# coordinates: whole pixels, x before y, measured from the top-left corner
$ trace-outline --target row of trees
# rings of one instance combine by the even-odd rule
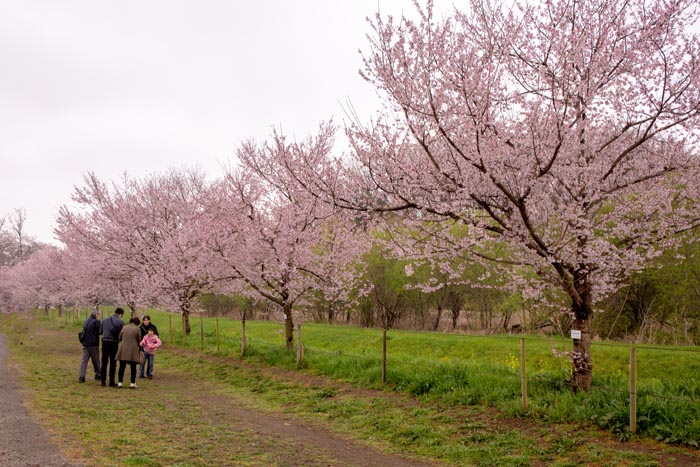
[[[296,186],[293,181],[269,175],[284,173],[277,166],[281,153],[329,151],[332,134],[328,133],[301,143],[288,143],[279,135],[269,144],[246,144],[238,153],[241,164],[220,179],[209,181],[198,171],[172,171],[138,180],[126,176],[118,182],[107,184],[89,173],[73,195],[74,207],[61,207],[55,235],[63,247],[48,246],[5,272],[6,281],[12,285],[12,307],[30,307],[40,303],[82,303],[95,306],[106,301],[126,303],[134,313],[138,307],[156,304],[182,312],[184,331],[190,332],[189,315],[202,293],[246,294],[275,303],[284,316],[287,345],[293,346],[294,307],[311,300],[339,293],[345,263],[352,260],[352,247],[344,224],[334,221],[332,209]]]
[[[551,300],[524,300],[522,294],[504,291],[492,282],[475,284],[445,282],[438,290],[427,292],[415,287],[417,274],[408,277],[405,270],[406,261],[394,258],[376,248],[361,257],[365,272],[360,283],[368,283],[372,292],[345,306],[337,307],[319,300],[303,308],[306,318],[321,322],[371,327],[386,326],[403,329],[479,333],[483,334],[533,332],[567,335],[572,326],[570,314],[553,312]],[[700,243],[696,239],[677,250],[667,251],[643,270],[630,276],[619,288],[598,304],[592,330],[594,338],[642,343],[693,345],[700,343],[700,265]],[[268,302],[241,296],[206,294],[199,299],[203,310],[209,316],[230,316],[235,318],[272,319],[274,309]],[[477,266],[464,267],[477,275]]]
[[[339,305],[319,299],[309,301],[301,310],[308,319],[332,323],[350,323],[365,326],[399,327],[413,329],[473,331],[484,332],[516,332],[541,329],[559,331],[569,330],[571,323],[567,314],[550,314],[549,308],[535,301],[525,302],[520,294],[503,292],[492,282],[477,286],[451,283],[443,278],[439,290],[427,293],[414,285],[427,281],[417,273],[406,276],[406,261],[394,258],[377,246],[362,256],[361,262],[365,265],[361,283],[369,283],[372,292],[358,299],[355,303]],[[593,333],[600,338],[633,340],[643,342],[694,343],[699,332],[700,310],[694,305],[700,301],[700,244],[696,241],[682,246],[682,258],[677,257],[676,251],[669,251],[643,271],[631,277],[627,283],[603,302],[595,323]],[[255,317],[269,319],[274,313],[274,306],[258,295],[205,293],[198,297],[197,304],[209,313],[218,315],[232,313],[239,317]],[[10,251],[17,251],[21,239],[31,246],[30,251],[43,247],[26,235],[14,238],[11,231],[4,231]],[[39,277],[45,277],[50,283],[56,280],[49,276],[30,276],[30,282],[38,282]],[[47,293],[45,303],[56,303],[57,297]],[[467,266],[473,276],[477,274],[476,265]],[[116,295],[106,300],[120,301],[121,297]],[[21,220],[26,219],[22,211],[16,211]],[[59,310],[64,303],[58,302]]]
[[[211,184],[197,173],[173,173],[106,185],[90,174],[74,196],[77,207],[60,211],[57,234],[65,248],[40,253],[55,257],[61,269],[44,272],[55,277],[56,294],[69,290],[95,302],[117,291],[129,307],[150,300],[180,308],[186,322],[194,298],[206,291],[252,293],[277,305],[285,317],[287,344],[291,346],[294,306],[319,299],[332,307],[352,297],[375,296],[385,328],[395,322],[401,304],[378,288],[349,285],[357,276],[369,277],[381,271],[357,272],[355,258],[374,244],[401,260],[416,289],[432,294],[448,284],[482,284],[520,295],[525,302],[549,300],[555,313],[565,308],[582,338],[574,339],[572,387],[590,388],[592,371],[590,351],[594,309],[627,279],[699,226],[698,118],[700,111],[700,44],[691,30],[698,16],[698,3],[691,0],[609,2],[605,0],[518,2],[505,4],[483,0],[470,0],[464,10],[436,19],[431,0],[416,4],[416,19],[376,16],[362,74],[384,96],[385,110],[367,127],[358,122],[347,127],[350,149],[340,156],[331,152],[334,126],[322,123],[317,134],[300,144],[275,133],[268,143],[245,143],[237,152],[239,165]]]
[[[8,281],[6,271],[29,257],[41,248],[41,244],[26,232],[25,226],[27,217],[26,212],[22,209],[16,209],[11,213],[0,216],[0,310],[4,310],[6,304],[12,302],[13,294],[13,287],[12,283]]]

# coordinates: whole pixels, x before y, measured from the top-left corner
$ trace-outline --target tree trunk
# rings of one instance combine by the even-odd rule
[[[512,315],[512,311],[505,311],[503,315],[503,331],[507,333],[510,328],[510,323],[509,325]]]
[[[591,340],[592,340],[591,325],[593,312],[588,293],[584,293],[579,296],[583,297],[582,303],[578,304],[574,303],[572,307],[574,315],[574,319],[572,325],[574,330],[579,330],[581,335],[580,339],[573,339],[572,370],[571,391],[575,392],[582,390],[587,392],[591,389],[592,377]]]
[[[135,302],[128,301],[127,304],[130,310],[130,318],[137,316],[137,308]]]
[[[437,306],[437,315],[435,320],[433,324],[433,331],[437,331],[438,330],[442,314],[443,309],[442,306]]]
[[[285,304],[283,308],[284,315],[285,319],[285,338],[287,350],[291,351],[294,350],[294,334],[293,336],[294,329],[294,325],[292,315],[292,308],[290,304]]]
[[[189,335],[191,332],[191,330],[189,318],[189,314],[190,314],[188,309],[183,309],[182,312],[182,318],[183,330],[185,334],[185,335]]]

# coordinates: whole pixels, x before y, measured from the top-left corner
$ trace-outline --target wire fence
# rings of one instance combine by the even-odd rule
[[[402,343],[395,352],[392,335],[405,335],[409,332],[389,332],[388,342],[380,338],[378,331],[365,330],[372,337],[356,349],[341,348],[332,342],[326,346],[317,344],[319,332],[342,332],[340,326],[318,330],[312,327],[309,340],[313,345],[305,344],[306,325],[296,327],[296,353],[287,351],[282,324],[264,338],[240,332],[241,321],[213,318],[193,318],[191,335],[187,336],[168,313],[168,324],[159,326],[163,343],[245,358],[260,358],[269,363],[308,368],[318,373],[336,377],[372,387],[387,387],[421,396],[439,395],[455,402],[467,404],[486,403],[517,408],[522,412],[552,411],[560,397],[578,397],[582,412],[588,407],[598,414],[595,423],[621,431],[623,424],[629,433],[637,432],[639,419],[647,428],[652,424],[659,426],[658,417],[668,418],[666,411],[684,412],[685,416],[700,419],[700,347],[669,347],[593,341],[591,346],[592,360],[601,369],[594,371],[591,390],[583,395],[570,394],[571,364],[568,355],[572,341],[561,337],[449,335],[452,352],[439,354],[435,349],[424,347],[408,351]],[[67,323],[88,317],[88,310],[65,310],[62,317],[51,315],[52,319],[62,319]],[[423,336],[428,335],[427,342],[438,342],[446,334],[414,333]],[[479,343],[502,340],[495,350]],[[672,423],[683,424],[683,419]]]

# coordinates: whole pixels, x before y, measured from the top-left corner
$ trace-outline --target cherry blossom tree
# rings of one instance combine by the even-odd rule
[[[347,240],[345,224],[335,217],[333,208],[312,195],[285,169],[284,164],[315,158],[325,159],[332,146],[334,128],[325,124],[317,136],[302,142],[288,142],[284,136],[275,133],[269,142],[258,144],[251,141],[243,145],[237,152],[240,165],[230,171],[211,192],[213,197],[208,203],[211,217],[210,230],[217,233],[212,245],[218,256],[219,274],[237,278],[238,292],[265,299],[277,305],[283,314],[286,346],[290,349],[294,347],[294,307],[308,301],[313,291],[323,290],[327,297],[337,298],[343,289],[344,265],[354,257]]]
[[[94,173],[87,173],[84,178],[83,185],[75,187],[72,197],[74,206],[65,205],[60,208],[55,232],[57,239],[63,243],[74,267],[70,270],[78,273],[73,275],[74,280],[88,279],[89,283],[73,284],[76,289],[82,288],[87,295],[92,294],[87,289],[94,287],[104,291],[112,289],[113,293],[105,293],[111,298],[121,298],[134,314],[139,303],[140,277],[145,268],[147,258],[137,246],[134,224],[136,221],[128,201],[131,180],[125,175],[123,179],[110,185],[99,180]],[[91,276],[85,276],[79,271],[81,267],[84,272],[95,273]],[[94,292],[96,301],[102,293]]]
[[[86,305],[92,308],[97,307],[107,300],[116,301],[126,295],[119,292],[119,286],[125,282],[119,278],[124,278],[124,274],[118,274],[111,265],[109,258],[101,251],[84,242],[80,236],[70,237],[64,229],[61,235],[63,242],[62,258],[63,272],[65,286],[69,291],[71,299],[80,304]]]
[[[203,201],[210,188],[201,172],[191,171],[172,171],[163,175],[149,178],[134,184],[129,201],[136,219],[135,231],[138,236],[137,245],[145,259],[145,272],[141,277],[143,289],[152,301],[178,309],[182,315],[184,332],[190,334],[189,316],[199,295],[212,290],[216,283],[227,277],[218,275],[211,262],[213,254],[209,237],[213,234]]]
[[[69,251],[83,257],[88,256],[98,259],[103,272],[97,276],[112,284],[135,314],[138,304],[155,303],[173,307],[182,313],[184,332],[190,333],[189,316],[194,300],[200,293],[209,289],[215,279],[206,267],[211,252],[205,239],[208,228],[198,221],[203,211],[199,198],[207,188],[204,176],[196,171],[171,171],[164,174],[150,176],[140,180],[126,177],[118,184],[109,185],[98,180],[94,174],[87,174],[84,186],[77,188],[72,200],[78,205],[75,209],[61,208],[56,236],[68,246]]]
[[[442,19],[435,18],[431,0],[423,6],[416,2],[417,20],[375,17],[369,51],[364,56],[363,76],[386,98],[386,111],[367,127],[356,123],[348,130],[354,157],[349,164],[337,159],[320,166],[316,161],[301,161],[290,169],[316,193],[334,205],[357,211],[402,213],[411,235],[404,238],[404,252],[411,252],[411,241],[432,245],[432,259],[460,256],[470,261],[483,261],[510,274],[510,286],[519,288],[526,298],[541,297],[544,289],[556,286],[568,299],[574,329],[581,331],[581,339],[574,339],[572,390],[591,388],[591,324],[595,303],[616,287],[620,280],[679,239],[677,234],[699,226],[697,118],[700,110],[700,58],[697,38],[691,31],[699,8],[693,0],[650,1],[546,0],[537,3],[470,0],[467,8]]]
[[[38,305],[47,307],[52,304],[62,306],[70,299],[70,294],[64,278],[61,250],[53,246],[43,245],[28,257],[3,272],[3,287],[5,288],[3,308],[7,311],[31,310]]]

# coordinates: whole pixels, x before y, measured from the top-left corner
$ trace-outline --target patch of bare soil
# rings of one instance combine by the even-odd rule
[[[22,404],[22,399],[17,374],[7,364],[8,349],[6,344],[4,335],[0,335],[0,464],[4,467],[73,467],[61,455],[57,447],[49,441],[45,430],[31,418],[27,410]]]
[[[272,455],[281,465],[313,467],[337,466],[342,467],[435,467],[443,464],[426,462],[399,455],[384,453],[372,447],[342,436],[327,429],[289,415],[268,412],[242,407],[231,398],[212,392],[210,387],[195,380],[184,381],[164,370],[157,375],[157,385],[176,384],[184,394],[191,394],[202,411],[201,416],[214,420],[223,426],[249,431],[255,434],[257,438],[271,438],[279,442],[265,447],[267,453]]]

